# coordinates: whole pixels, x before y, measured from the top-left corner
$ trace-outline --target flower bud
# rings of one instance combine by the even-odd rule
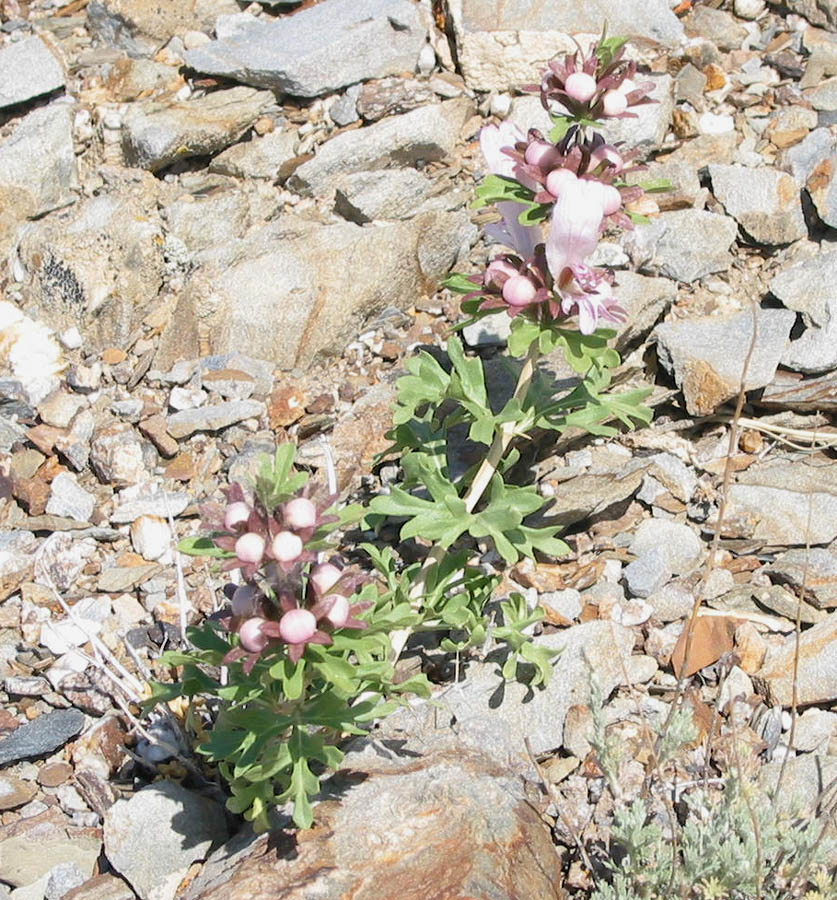
[[[484,284],[487,286],[492,286],[500,289],[507,279],[512,277],[518,274],[518,269],[508,261],[500,257],[491,261],[487,267],[484,276]]]
[[[554,145],[542,140],[533,140],[527,147],[524,154],[525,162],[530,165],[537,166],[546,166],[553,165],[558,153]]]
[[[551,171],[548,176],[545,183],[546,187],[550,194],[557,198],[568,184],[577,180],[577,176],[570,169],[561,168]]]
[[[340,578],[342,574],[341,570],[329,563],[324,563],[313,567],[310,574],[310,579],[318,594],[323,595],[332,588]]]
[[[591,153],[590,160],[590,169],[595,170],[604,163],[615,173],[620,173],[624,168],[625,163],[623,158],[616,148],[608,144],[601,144]]]
[[[316,620],[314,616],[309,610],[298,608],[286,612],[280,620],[279,625],[280,636],[288,643],[294,644],[303,643],[312,637],[316,630]]]
[[[250,515],[251,511],[250,507],[243,501],[237,501],[230,504],[225,511],[224,524],[225,528],[230,531],[234,531],[238,525],[246,523]]]
[[[619,190],[612,185],[605,183],[602,187],[603,207],[604,215],[610,215],[616,212],[621,208],[622,202],[622,198]]]
[[[626,95],[620,90],[611,90],[606,92],[603,98],[603,111],[606,116],[619,116],[627,109],[628,103]]]
[[[260,617],[254,617],[245,621],[241,626],[239,630],[239,635],[241,646],[249,652],[254,653],[260,652],[266,647],[269,642],[269,638],[261,631],[262,626],[266,620]]]
[[[316,524],[317,512],[315,505],[309,500],[303,497],[299,497],[288,502],[284,507],[284,518],[286,525],[295,530],[311,528]]]
[[[579,102],[586,103],[595,95],[597,88],[596,80],[590,75],[584,72],[575,72],[568,76],[564,84],[564,90],[570,97]]]
[[[252,532],[248,532],[237,539],[234,547],[236,555],[241,562],[255,564],[261,562],[267,541],[260,535]]]
[[[350,609],[348,599],[342,595],[336,594],[332,596],[335,601],[325,618],[336,628],[340,628],[344,626],[349,617],[349,611]]]
[[[299,536],[289,531],[280,531],[273,539],[271,546],[271,551],[274,558],[280,562],[288,563],[293,562],[298,559],[303,550],[303,541]]]
[[[508,279],[505,283],[502,292],[503,298],[510,306],[526,306],[533,302],[536,294],[536,287],[528,277],[518,274]]]

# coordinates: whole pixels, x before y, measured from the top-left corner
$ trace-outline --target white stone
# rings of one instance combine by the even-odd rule
[[[142,515],[133,522],[130,530],[132,546],[145,560],[170,563],[172,559],[172,537],[170,527],[166,520],[160,517],[151,515]]]
[[[765,0],[734,0],[733,10],[735,14],[741,18],[749,20],[754,20],[763,13],[766,8]]]
[[[735,122],[733,116],[706,112],[699,117],[699,128],[702,134],[723,134],[735,131]]]

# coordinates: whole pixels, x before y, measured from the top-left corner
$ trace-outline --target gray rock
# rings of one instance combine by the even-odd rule
[[[235,400],[177,412],[167,417],[166,426],[168,433],[176,439],[187,437],[199,431],[217,431],[248,418],[258,418],[265,414],[266,409],[262,402],[250,400]]]
[[[592,517],[602,517],[606,515],[617,518],[627,506],[640,487],[648,467],[645,464],[619,472],[599,473],[584,473],[563,483],[546,512],[550,520],[565,527]]]
[[[697,477],[694,471],[690,468],[677,457],[668,453],[659,453],[643,459],[652,465],[652,471],[657,482],[677,499],[684,503],[688,503],[697,488]]]
[[[138,434],[127,424],[119,422],[107,423],[98,429],[91,443],[89,460],[90,466],[102,483],[123,487],[144,481],[147,476],[142,442]]]
[[[27,571],[32,565],[32,553],[38,546],[38,540],[32,532],[21,530],[0,532],[0,580],[11,580],[18,575]]]
[[[694,415],[707,415],[738,393],[745,361],[752,339],[754,323],[752,312],[746,311],[726,318],[704,317],[665,323],[655,329],[658,356],[663,367],[673,375],[677,384],[683,391],[688,411]],[[796,316],[789,310],[759,309],[757,315],[757,333],[755,346],[746,375],[745,386],[747,390],[763,387],[771,381],[784,351]]]
[[[123,190],[100,194],[65,212],[48,218],[29,229],[20,244],[19,254],[26,270],[24,286],[46,323],[60,332],[75,325],[85,336],[85,345],[92,349],[125,345],[156,298],[165,274],[162,226],[157,212],[154,179],[149,175],[124,185]]]
[[[129,164],[155,172],[179,159],[214,154],[238,140],[276,101],[270,92],[239,86],[234,88],[214,92],[198,99],[180,102],[165,106],[157,104],[147,106],[131,105],[123,121],[123,150]]]
[[[462,332],[465,342],[471,347],[505,346],[510,334],[511,318],[501,313],[485,317],[465,327]]]
[[[806,188],[816,208],[817,213],[824,223],[832,227],[837,226],[837,179],[835,179],[835,169],[837,169],[837,155],[831,155],[816,164],[806,182]]]
[[[46,506],[46,513],[51,515],[64,516],[80,522],[89,522],[96,503],[95,496],[82,488],[78,483],[75,475],[68,472],[61,472],[51,481],[51,494]]]
[[[72,534],[57,532],[50,535],[34,553],[35,581],[46,586],[54,586],[57,591],[65,591],[74,585],[83,568],[97,549],[96,541],[91,538],[76,539]]]
[[[813,548],[809,550],[801,549],[791,550],[778,556],[775,561],[764,568],[765,572],[781,583],[790,584],[796,591],[805,590],[805,598],[819,609],[837,607],[837,555],[824,549]]]
[[[8,736],[0,741],[0,766],[21,760],[43,757],[62,747],[82,730],[84,723],[84,714],[75,708],[45,713],[33,720],[22,725]]]
[[[173,900],[178,887],[192,863],[205,858],[212,849],[227,838],[227,830],[223,809],[215,803],[189,791],[174,782],[161,782],[141,789],[128,800],[118,800],[107,812],[103,825],[105,852],[111,865],[126,878],[142,900]]]
[[[25,219],[39,216],[72,203],[75,198],[73,191],[77,186],[77,169],[72,137],[72,107],[61,101],[35,109],[19,120],[11,134],[0,143],[0,251],[10,238],[16,226]]]
[[[826,112],[832,112],[837,110],[837,78],[830,78],[824,80],[815,87],[806,90],[804,95],[806,100],[812,105],[815,110]]]
[[[329,116],[337,127],[344,127],[356,121],[360,118],[357,106],[357,100],[360,93],[360,85],[353,85],[344,92],[329,108]]]
[[[44,900],[60,900],[70,891],[87,881],[88,875],[75,861],[60,863],[52,868],[49,873],[44,893]]]
[[[408,219],[420,212],[423,203],[431,193],[434,184],[427,177],[411,169],[353,173],[339,178],[336,183],[335,211],[348,220],[360,224],[365,224],[377,219]]]
[[[708,167],[714,194],[726,209],[755,241],[770,245],[790,243],[807,236],[798,187],[792,177],[768,167],[754,169],[746,166],[713,164]]]
[[[808,374],[817,374],[837,368],[837,251],[829,251],[792,265],[782,270],[770,281],[770,290],[788,308],[800,313],[805,330],[792,340],[781,360],[782,364],[790,369]]]
[[[726,516],[728,521],[742,524],[746,536],[771,546],[804,546],[808,541],[812,545],[827,545],[837,537],[837,494],[834,489],[833,473],[826,467],[822,469],[790,463],[778,462],[771,465],[760,465],[740,474],[736,482],[730,489]],[[811,504],[810,527],[809,522],[809,503]]]
[[[699,37],[712,43],[723,52],[740,49],[749,32],[744,27],[737,23],[731,14],[722,10],[700,5],[694,8],[684,21],[685,30],[688,37]]]
[[[800,375],[780,370],[772,382],[766,387],[756,401],[758,405],[768,409],[789,410],[799,412],[834,412],[837,408],[837,374],[833,373],[814,378],[802,379]]]
[[[283,168],[295,155],[295,145],[298,137],[294,131],[278,129],[261,137],[254,136],[248,141],[236,144],[221,153],[212,160],[209,166],[209,171],[241,178],[256,178],[279,179],[284,177]]]
[[[236,370],[244,373],[253,379],[253,396],[258,399],[265,399],[273,389],[274,377],[273,373],[274,367],[269,361],[246,355],[240,352],[232,352],[202,358],[198,363],[197,368],[198,378],[214,384],[212,376],[225,370]]]
[[[658,591],[670,580],[673,574],[669,557],[664,548],[658,547],[648,549],[626,567],[624,571],[625,583],[630,594],[635,597],[646,598]]]
[[[621,353],[637,344],[648,334],[667,311],[677,296],[677,287],[675,283],[665,278],[652,278],[629,271],[621,271],[617,273],[614,291],[620,304],[627,312],[627,321],[620,327],[616,342],[616,349]]]
[[[801,15],[814,25],[823,27],[830,31],[834,31],[837,27],[837,4],[832,0],[787,0],[786,4],[792,11]]]
[[[704,92],[708,79],[706,75],[691,63],[687,63],[677,74],[675,81],[675,98],[677,102],[687,102],[695,109],[699,111],[705,109]]]
[[[209,250],[214,253],[214,248],[229,243],[230,234],[243,235],[251,225],[251,214],[249,201],[245,193],[239,190],[225,190],[205,196],[189,196],[180,197],[165,207],[164,212],[170,236],[182,241],[189,252]],[[229,149],[234,151],[241,147],[249,147],[249,144],[239,144]],[[237,167],[234,162],[230,168]]]
[[[570,588],[562,590],[542,592],[538,599],[540,605],[557,614],[571,623],[581,615],[583,605],[581,593],[575,589]]]
[[[627,149],[638,149],[643,155],[647,155],[661,145],[669,128],[674,107],[672,78],[668,75],[644,77],[641,80],[654,83],[653,91],[648,95],[656,102],[639,106],[632,110],[638,117],[634,118],[604,120],[601,131],[609,143],[624,143]]]
[[[648,225],[639,225],[623,237],[623,242],[634,264],[647,274],[660,274],[678,281],[691,283],[707,275],[728,269],[732,261],[729,250],[737,235],[737,226],[732,218],[702,210],[691,209],[664,213]]]
[[[406,0],[331,0],[327,5],[318,5],[302,10],[293,16],[268,23],[254,20],[229,39],[215,41],[185,53],[186,64],[197,71],[222,76],[256,86],[274,88],[295,96],[314,97],[360,81],[414,70],[427,30],[416,6]]]
[[[682,575],[691,572],[701,561],[704,551],[704,547],[700,539],[689,526],[668,520],[652,518],[642,522],[635,533],[629,550],[639,557],[657,549],[661,550],[667,559],[672,572],[676,575]]]
[[[137,488],[128,488],[119,493],[116,507],[110,517],[111,523],[116,525],[131,523],[142,516],[156,516],[168,520],[169,515],[176,517],[184,511],[190,502],[190,497],[188,493],[163,491],[153,485],[142,485]]]
[[[62,88],[65,83],[64,71],[57,57],[40,38],[33,36],[6,46],[0,50],[0,108],[9,107],[52,92]]]
[[[647,601],[654,611],[654,617],[665,623],[678,621],[691,612],[694,604],[694,598],[693,593],[680,583],[670,582],[647,596]]]
[[[837,731],[837,714],[817,708],[807,710],[797,718],[794,739],[791,745],[794,749],[804,752],[813,752],[823,747]]]
[[[300,166],[289,180],[289,187],[304,195],[324,195],[334,188],[337,178],[353,172],[376,170],[392,166],[413,166],[421,159],[427,162],[443,159],[451,154],[459,140],[462,127],[475,111],[469,98],[461,97],[438,104],[429,105],[398,116],[391,117],[364,128],[341,133],[322,145],[314,158]]]
[[[523,739],[528,736],[534,754],[544,753],[561,746],[565,716],[572,705],[590,703],[590,680],[595,676],[605,698],[625,679],[624,667],[636,639],[631,630],[612,622],[594,621],[535,638],[537,645],[564,649],[554,662],[552,679],[546,689],[533,689],[516,681],[504,682],[496,662],[471,663],[466,680],[434,694],[432,702],[424,702],[390,716],[382,725],[384,738],[406,739],[405,749],[423,752],[422,747],[461,743],[488,754],[520,773],[531,769]]]
[[[451,213],[433,211],[407,221],[363,228],[348,222],[322,225],[291,215],[281,216],[265,227],[251,231],[242,242],[228,248],[229,256],[206,265],[192,277],[174,312],[173,325],[162,336],[157,365],[165,369],[179,359],[192,359],[200,353],[199,331],[208,335],[211,352],[228,352],[245,346],[249,352],[287,369],[307,365],[316,357],[340,352],[359,331],[363,321],[395,302],[405,306],[414,302],[422,293],[434,291],[460,254],[473,242],[476,232],[466,211]],[[277,303],[277,288],[288,301]]]
[[[507,90],[511,87],[538,81],[545,65],[557,52],[575,49],[569,35],[580,33],[600,35],[606,22],[609,33],[647,39],[669,46],[677,45],[683,39],[683,27],[671,11],[668,0],[622,0],[617,4],[603,0],[591,0],[582,4],[540,4],[527,0],[504,2],[480,0],[457,0],[449,5],[457,49],[457,59],[469,87],[478,90]]]

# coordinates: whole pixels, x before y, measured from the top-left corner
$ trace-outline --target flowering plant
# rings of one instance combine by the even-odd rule
[[[408,374],[398,381],[389,453],[399,455],[402,480],[370,501],[367,509],[336,509],[334,496],[318,497],[293,468],[294,447],[281,445],[250,491],[235,483],[228,488],[226,505],[203,511],[209,535],[182,541],[180,550],[220,557],[222,570],[238,572],[238,583],[227,587],[228,606],[188,635],[195,650],[165,654],[164,663],[184,668],[177,684],[157,684],[153,701],[207,694],[219,700],[214,724],[198,749],[219,764],[233,794],[228,806],[266,829],[269,805],[292,800],[296,824],[309,827],[321,772],[340,765],[340,739],[363,731],[408,693],[427,696],[430,688],[424,674],[396,684],[395,662],[413,632],[442,631],[441,649],[458,652],[498,640],[505,645],[504,677],[521,677],[535,687],[550,679],[553,652],[532,641],[531,633],[544,614],[515,592],[495,610],[487,605],[499,580],[477,558],[474,542],[482,542],[510,566],[523,557],[560,556],[567,548],[548,519],[549,503],[525,477],[514,440],[574,427],[603,436],[650,420],[651,411],[641,403],[649,391],[608,392],[619,356],[607,343],[616,333],[599,323],[622,323],[626,318],[610,273],[589,263],[606,226],[631,224],[625,205],[643,192],[620,181],[630,156],[589,129],[599,117],[632,116],[631,107],[646,100],[647,86],[634,84],[635,66],[623,61],[621,42],[604,38],[589,51],[552,63],[538,90],[556,125],[550,139],[507,123],[483,128],[479,144],[490,172],[477,190],[477,206],[495,205],[499,220],[485,231],[499,246],[482,274],[450,276],[446,287],[463,295],[462,307],[471,320],[501,313],[512,317],[508,354],[517,361],[517,382],[509,399],[499,400],[487,388],[482,359],[468,355],[457,336],[448,337],[446,365],[424,351],[407,362]],[[427,549],[423,560],[406,564],[392,548],[361,544],[377,573],[375,578],[343,566],[328,543],[331,531],[355,518],[371,529],[397,518],[402,541],[414,539]],[[560,352],[578,376],[576,386],[559,397],[538,362],[552,352]],[[487,447],[481,462],[461,471],[451,431],[464,425],[471,443]]]

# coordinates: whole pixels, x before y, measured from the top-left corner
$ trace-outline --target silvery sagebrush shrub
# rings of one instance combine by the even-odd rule
[[[226,608],[186,633],[191,649],[164,654],[162,665],[180,668],[176,683],[156,683],[150,703],[202,696],[208,699],[215,716],[198,748],[229,782],[229,808],[266,830],[270,806],[291,802],[296,825],[309,828],[322,775],[340,766],[340,743],[349,735],[362,733],[411,695],[428,696],[430,687],[423,674],[395,684],[395,663],[410,634],[429,630],[442,631],[444,650],[459,651],[484,644],[489,633],[507,647],[503,676],[525,678],[535,687],[549,680],[554,652],[537,646],[528,634],[544,614],[515,593],[501,604],[494,622],[486,609],[498,579],[474,564],[474,539],[488,542],[509,566],[536,553],[555,558],[567,550],[555,526],[531,523],[548,505],[533,483],[521,483],[515,439],[575,427],[601,436],[651,421],[651,411],[641,403],[649,390],[610,391],[612,372],[621,360],[609,344],[616,332],[600,325],[625,321],[610,273],[587,264],[605,227],[630,225],[638,207],[649,207],[642,188],[624,183],[630,157],[593,130],[599,119],[634,116],[631,106],[647,101],[648,85],[634,83],[635,66],[623,59],[623,41],[603,36],[587,54],[576,53],[552,62],[537,90],[555,125],[550,137],[506,123],[482,129],[479,144],[490,172],[477,189],[476,206],[494,206],[499,220],[485,231],[499,246],[482,275],[451,275],[446,287],[464,295],[462,306],[470,321],[499,314],[512,317],[508,352],[518,377],[512,397],[502,404],[488,394],[481,358],[467,355],[455,333],[447,339],[447,365],[425,351],[410,359],[397,387],[390,451],[399,455],[403,480],[361,507],[336,508],[336,497],[318,495],[294,467],[294,446],[282,444],[251,486],[230,484],[225,505],[204,510],[205,535],[181,541],[180,551],[217,557],[222,571],[238,570],[238,583],[225,587]],[[353,521],[373,529],[392,518],[401,521],[400,537],[432,545],[423,561],[404,565],[392,548],[363,544],[376,577],[344,564],[328,538],[332,531]],[[455,478],[450,464],[451,430],[465,425],[470,440],[486,448],[483,461]],[[579,377],[577,387],[559,396],[538,367],[540,357],[560,350]]]

